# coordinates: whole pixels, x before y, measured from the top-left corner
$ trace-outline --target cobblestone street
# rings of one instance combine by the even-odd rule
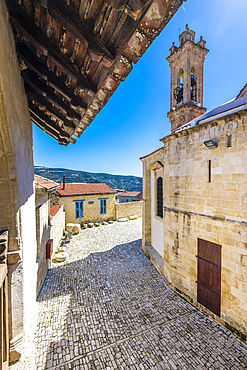
[[[48,274],[38,300],[39,306],[38,323],[35,340],[37,369],[57,369],[61,370],[74,369],[78,370],[101,369],[135,369],[139,370],[150,369],[239,369],[247,369],[247,346],[232,334],[204,315],[167,287],[163,280],[141,249],[141,219],[121,223],[117,221],[113,224],[85,230],[73,238],[68,247],[69,257],[65,263],[53,265]]]

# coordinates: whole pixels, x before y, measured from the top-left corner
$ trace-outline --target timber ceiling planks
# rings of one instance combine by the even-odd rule
[[[155,38],[162,30],[184,0],[32,0],[6,0],[11,24],[13,28],[19,62],[28,100],[31,120],[46,132],[57,140],[59,144],[64,145],[76,141],[73,136],[79,137],[106,103],[118,86],[127,76],[132,69],[132,64],[137,62]]]

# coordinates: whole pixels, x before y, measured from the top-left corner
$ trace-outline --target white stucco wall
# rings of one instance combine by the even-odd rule
[[[159,219],[159,217],[155,216],[156,214],[155,203],[155,180],[153,170],[151,173],[151,243],[153,248],[164,258],[164,230],[163,219]]]
[[[58,248],[59,244],[64,232],[65,228],[65,212],[62,204],[62,206],[56,214],[52,217],[51,222],[51,231],[50,238],[53,239],[53,252],[54,254],[57,248]]]
[[[21,208],[21,230],[23,253],[23,307],[24,329],[24,339],[26,340],[30,330],[32,329],[33,319],[35,316],[37,307],[35,297],[36,299],[36,239],[35,208],[35,196],[36,195],[32,194]]]

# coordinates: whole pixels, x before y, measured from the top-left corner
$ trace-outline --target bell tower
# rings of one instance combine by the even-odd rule
[[[201,36],[199,42],[195,43],[195,32],[186,25],[186,29],[179,37],[179,47],[175,47],[174,41],[170,50],[170,54],[167,58],[171,69],[170,110],[167,115],[171,125],[171,131],[174,130],[204,113],[207,109],[203,107],[203,68],[205,57],[209,50],[205,48],[206,42]]]

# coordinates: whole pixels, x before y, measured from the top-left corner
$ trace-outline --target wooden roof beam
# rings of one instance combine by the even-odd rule
[[[30,110],[30,117],[32,122],[33,122],[44,131],[58,141],[59,144],[67,146],[70,141],[70,140],[63,138],[62,139],[57,131],[56,131],[51,127],[47,125],[46,121],[43,121],[40,117],[36,115],[34,111]]]
[[[51,16],[63,27],[73,34],[77,39],[83,43],[86,41],[88,43],[89,47],[95,54],[100,56],[105,55],[110,61],[114,61],[114,57],[111,53],[102,42],[92,31],[76,11],[70,6],[69,6],[64,2],[60,0],[50,0],[46,2],[48,10]],[[44,1],[42,0],[43,5]]]
[[[30,112],[33,112],[36,116],[40,118],[41,122],[42,121],[56,133],[61,137],[66,138],[64,139],[69,139],[71,134],[64,129],[63,126],[58,126],[56,122],[54,122],[51,118],[44,114],[44,112],[40,110],[39,109],[37,106],[32,103],[32,105],[30,105]]]
[[[118,11],[125,11],[132,19],[137,20],[141,15],[146,4],[139,0],[108,0],[110,5],[112,6],[112,8]]]
[[[39,106],[52,116],[70,130],[71,135],[76,127],[76,126],[73,122],[69,120],[61,113],[54,107],[45,98],[38,94],[29,87],[29,85],[25,84],[26,89],[26,93],[28,97],[31,102],[33,101]]]
[[[48,101],[55,106],[62,111],[66,118],[70,120],[76,119],[79,120],[81,119],[81,116],[73,110],[55,94],[53,92],[51,88],[43,82],[45,80],[38,79],[36,74],[28,69],[22,71],[22,75],[26,83],[39,93],[41,96],[45,97],[47,101]]]
[[[67,56],[61,52],[58,46],[54,44],[48,36],[44,34],[40,28],[36,24],[22,9],[14,0],[8,0],[9,12],[12,22],[16,29],[18,29],[21,34],[28,39],[29,42],[41,53],[45,56],[60,69],[77,84],[78,88],[82,90],[88,89],[94,92],[97,91],[96,87],[82,74],[79,71],[77,66],[73,64]]]
[[[47,83],[51,87],[62,95],[68,100],[69,100],[72,106],[77,108],[81,107],[85,109],[88,107],[82,100],[82,99],[75,95],[72,90],[69,89],[61,79],[56,76],[53,72],[49,70],[47,66],[43,63],[35,58],[29,48],[24,44],[19,42],[17,46],[17,51],[18,55],[22,58],[29,68],[32,70]]]
[[[60,126],[48,116],[34,104],[29,100],[29,110],[31,114],[31,112],[43,122],[44,125],[45,123],[47,127],[51,128],[54,132],[55,133],[61,137],[67,139],[65,140],[70,140],[71,135],[73,135],[73,133],[71,129],[66,127],[63,125]]]

